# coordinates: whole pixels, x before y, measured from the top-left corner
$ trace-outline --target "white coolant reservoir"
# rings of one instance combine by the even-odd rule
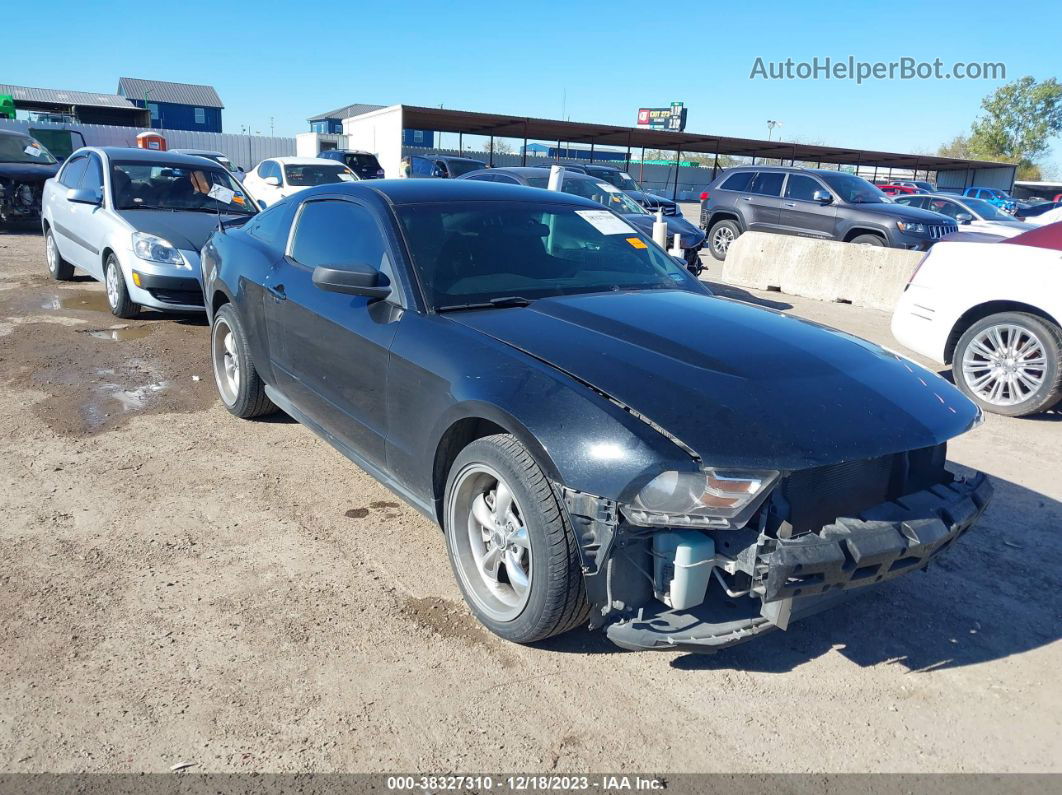
[[[667,531],[657,533],[653,536],[654,586],[656,598],[676,610],[688,609],[700,604],[704,601],[715,553],[713,540],[699,531]]]

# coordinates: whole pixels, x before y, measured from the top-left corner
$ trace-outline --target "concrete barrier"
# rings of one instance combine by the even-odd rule
[[[891,312],[923,253],[889,248],[818,240],[787,235],[755,232],[745,232],[732,243],[722,269],[722,280],[729,284],[761,290],[776,289],[784,293],[823,300],[849,302],[855,305]]]

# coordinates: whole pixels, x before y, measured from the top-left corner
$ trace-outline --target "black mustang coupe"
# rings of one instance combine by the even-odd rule
[[[984,475],[958,479],[945,468],[946,441],[978,425],[981,412],[947,381],[874,344],[783,314],[716,296],[624,218],[586,198],[527,187],[461,180],[398,180],[319,186],[282,201],[242,225],[228,222],[209,240],[202,257],[214,374],[223,404],[237,417],[251,418],[282,408],[443,527],[455,576],[470,607],[487,628],[510,641],[529,643],[581,626],[599,627],[622,648],[712,651],[757,635],[833,604],[848,592],[918,570],[968,529],[985,507],[992,489]]]

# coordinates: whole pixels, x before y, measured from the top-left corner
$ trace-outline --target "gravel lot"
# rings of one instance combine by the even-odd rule
[[[149,315],[125,324],[106,313],[102,285],[86,280],[60,286],[47,278],[39,234],[7,234],[0,244],[0,771],[166,771],[177,762],[193,762],[193,771],[865,771],[1059,771],[1062,666],[1059,531],[1062,521],[1062,414],[1019,420],[996,417],[950,446],[955,466],[982,468],[994,476],[998,495],[980,525],[941,563],[789,629],[714,656],[621,653],[599,635],[577,632],[533,648],[508,645],[482,630],[464,607],[450,573],[440,531],[302,427],[284,418],[248,424],[231,418],[217,402],[206,356],[208,331],[202,319]],[[721,294],[784,309],[892,346],[885,313],[722,287]]]

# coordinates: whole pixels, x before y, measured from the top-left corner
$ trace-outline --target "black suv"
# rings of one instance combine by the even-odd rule
[[[385,173],[375,156],[368,152],[352,150],[335,150],[321,151],[318,158],[335,160],[342,163],[352,170],[361,180],[378,179],[384,178]]]
[[[771,232],[838,241],[923,251],[944,235],[957,231],[956,221],[941,214],[893,203],[885,194],[865,179],[839,171],[780,167],[748,166],[729,169],[715,179],[701,196],[701,225],[708,234],[709,249],[716,259],[723,260],[732,241],[745,231]]]

